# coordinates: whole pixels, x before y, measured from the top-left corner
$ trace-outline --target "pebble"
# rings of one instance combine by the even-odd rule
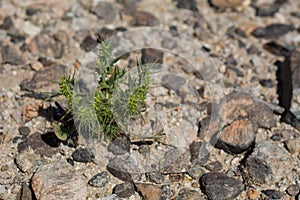
[[[145,200],[160,200],[163,194],[163,190],[157,186],[149,184],[140,183],[136,183],[135,185],[137,190]]]
[[[285,195],[285,194],[279,191],[273,190],[264,190],[261,192],[271,199],[282,199]]]
[[[34,192],[36,198],[40,200],[57,199],[64,199],[81,200],[86,199],[87,188],[85,181],[83,181],[82,177],[72,170],[65,161],[58,161],[60,162],[55,162],[39,167],[35,174],[33,175],[31,185]]]
[[[29,186],[25,183],[23,183],[22,186],[20,193],[20,200],[30,200],[34,198],[31,190]]]
[[[109,152],[110,152],[115,155],[123,155],[127,153],[130,153],[130,147],[131,143],[129,138],[123,135],[116,138],[111,141],[107,148]]]
[[[259,195],[258,191],[254,189],[249,189],[249,191],[248,189],[246,193],[249,200],[254,200],[258,199]]]
[[[118,13],[118,9],[109,2],[107,1],[101,1],[94,7],[92,7],[91,11],[95,14],[101,19],[103,19],[107,22],[105,23],[113,23]]]
[[[159,22],[157,18],[152,14],[147,12],[141,11],[136,11],[135,13],[134,11],[132,22],[131,20],[131,25],[136,26],[142,26],[153,27],[158,26]]]
[[[195,200],[204,199],[204,197],[201,198],[202,195],[197,191],[188,189],[189,188],[184,188],[180,190],[177,197],[176,196],[174,200]]]
[[[20,49],[15,46],[11,45],[7,46],[2,46],[1,51],[2,58],[2,62],[3,64],[20,65],[25,64],[25,59],[20,50]]]
[[[214,200],[222,200],[233,199],[237,197],[242,191],[244,188],[244,186],[242,182],[236,179],[227,176],[221,173],[215,172],[211,172],[204,174],[200,179],[200,183],[203,189],[203,192],[207,195],[209,199]]]
[[[38,62],[35,62],[30,65],[31,69],[35,70],[33,71],[38,71],[44,68],[43,64],[37,61]]]
[[[285,144],[288,150],[291,154],[296,156],[300,155],[300,137],[298,137],[296,138],[290,139],[285,142]]]
[[[197,4],[195,0],[188,0],[190,1],[182,0],[175,0],[172,2],[174,2],[177,8],[182,9],[188,9],[194,11],[198,11],[197,6]]]
[[[120,184],[116,185],[113,189],[113,194],[117,195],[119,197],[124,198],[128,198],[134,194],[135,193],[135,189],[133,183],[131,182],[127,182]]]
[[[195,142],[195,141],[190,144],[190,151],[191,157],[190,162],[191,160],[192,165],[204,165],[207,161],[208,160],[210,155],[208,150],[207,148],[207,144],[204,142]]]
[[[138,149],[139,153],[143,154],[147,154],[150,153],[150,149],[149,145],[141,145],[141,147],[140,145]]]
[[[246,0],[211,0],[210,2],[212,6],[213,6],[219,9],[224,9],[229,8],[234,9],[238,9],[243,6],[244,2],[246,2]]]
[[[197,166],[193,166],[187,171],[188,175],[189,175],[194,179],[196,180],[200,178],[204,173],[204,171],[201,167]]]
[[[94,157],[93,153],[88,149],[86,148],[80,148],[76,150],[72,153],[72,157],[74,161],[79,162],[87,163],[92,162],[92,161]]]
[[[271,24],[263,28],[256,28],[251,34],[257,38],[263,38],[272,39],[277,38],[286,34],[289,32],[294,30],[294,27],[290,25],[282,24]]]
[[[189,151],[183,152],[177,149],[172,149],[168,151],[167,151],[162,159],[160,160],[159,165],[160,172],[164,174],[176,173],[180,173],[185,172],[187,171],[189,167],[190,153]]]
[[[19,127],[18,131],[19,129],[19,134],[25,137],[29,135],[31,131],[29,127],[27,126],[23,126]]]
[[[234,121],[229,125],[225,127],[220,135],[219,139],[216,145],[217,147],[222,149],[226,152],[236,154],[242,153],[248,150],[253,145],[255,141],[257,128],[250,120],[246,119],[239,119],[241,120],[236,120]]]
[[[157,184],[161,184],[165,182],[166,178],[166,176],[162,174],[158,171],[152,171],[154,172],[150,172],[146,173],[146,177],[151,181]]]
[[[161,51],[160,50],[147,48],[148,49],[142,49],[141,54],[142,52],[142,56],[141,58],[142,64],[147,64],[156,63],[161,64],[163,63],[163,59],[164,53]]]
[[[13,28],[14,26],[14,24],[11,17],[10,16],[6,16],[3,21],[4,22],[0,25],[0,29],[9,30]]]
[[[97,40],[93,39],[89,34],[88,36],[84,38],[84,39],[80,45],[81,48],[84,49],[85,52],[89,52],[93,50],[94,50],[97,45]]]
[[[163,76],[162,79],[162,86],[170,90],[178,91],[182,85],[184,85],[186,81],[184,78],[178,75],[170,74]]]
[[[98,174],[97,174],[91,178],[88,182],[88,184],[94,187],[105,187],[109,182],[111,178],[110,174],[108,172],[104,171],[102,172]]]
[[[30,148],[29,148],[25,151],[24,151],[17,155],[16,159],[15,157],[15,162],[19,170],[20,170],[24,173],[28,173],[29,174],[31,173],[38,167],[39,161],[41,157],[39,154],[35,154],[35,152]]]
[[[272,16],[279,11],[279,10],[281,6],[282,5],[275,3],[271,3],[273,4],[265,4],[259,5],[255,5],[256,15],[256,16],[265,17]]]
[[[41,33],[41,31],[42,31],[40,27],[36,26],[29,21],[25,21],[21,27],[20,26],[20,30],[29,36],[35,36]]]

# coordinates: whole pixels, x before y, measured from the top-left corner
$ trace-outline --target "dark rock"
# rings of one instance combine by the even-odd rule
[[[247,53],[250,54],[260,54],[261,53],[259,49],[254,45],[252,45],[247,49]]]
[[[271,136],[271,140],[276,141],[280,141],[283,137],[282,133],[275,133],[275,134]]]
[[[83,51],[89,52],[93,50],[97,45],[98,44],[96,40],[94,39],[89,35],[82,41],[82,43],[80,45],[81,48],[85,50]]]
[[[51,82],[54,81],[59,81],[60,77],[64,75],[66,71],[66,67],[62,65],[55,65],[53,66],[45,67],[37,72],[35,74],[31,80],[25,79],[21,84],[21,89],[24,90],[38,92],[50,92],[57,91],[57,83]]]
[[[156,49],[152,49],[148,48],[146,49],[142,49],[141,54],[142,52],[142,56],[141,58],[142,64],[156,63],[161,64],[163,63],[163,55],[164,55],[162,51]]]
[[[32,16],[37,14],[42,11],[41,9],[37,8],[27,8],[26,11],[26,15],[28,16]]]
[[[204,165],[207,161],[210,155],[205,142],[197,142],[193,141],[195,142],[191,143],[189,148],[190,148],[191,159],[190,160],[193,166],[194,165]]]
[[[239,119],[241,120],[236,120],[234,121],[229,125],[224,128],[222,132],[216,145],[216,147],[223,149],[225,152],[229,153],[238,154],[248,150],[253,145],[255,141],[257,128],[252,122],[247,119]]]
[[[58,149],[54,147],[52,147],[43,141],[43,140],[40,133],[37,132],[24,138],[22,142],[18,144],[18,152],[20,153],[27,149],[29,146],[33,149],[35,153],[40,154],[41,156],[45,155],[49,157],[50,157],[58,152]]]
[[[287,171],[291,170],[290,166],[292,161],[290,156],[286,149],[279,144],[275,142],[269,141],[263,141],[258,143],[254,149],[252,154],[246,159],[245,166],[242,170],[248,175],[246,176],[255,182],[260,183],[268,183],[270,184],[277,181],[281,180],[285,174],[290,173]]]
[[[94,157],[93,153],[88,149],[84,148],[80,148],[76,150],[72,153],[72,157],[74,161],[80,162],[87,163],[92,161]]]
[[[22,42],[27,38],[25,36],[21,35],[18,33],[12,33],[14,34],[9,33],[8,35],[9,35],[11,39],[10,40],[11,42],[16,43]]]
[[[157,171],[153,171],[155,172],[150,172],[146,173],[146,177],[151,181],[157,184],[161,184],[165,182],[166,176]]]
[[[244,186],[241,181],[238,180],[227,176],[221,173],[215,172],[210,172],[205,174],[200,178],[200,182],[203,192],[207,195],[209,199],[214,200],[222,200],[233,199],[237,197],[241,192],[244,188]]]
[[[275,38],[275,39],[281,36],[286,34],[291,31],[295,30],[295,28],[293,26],[284,24],[271,24],[263,28],[256,28],[252,33],[255,37],[260,38],[266,38],[270,39],[271,38]]]
[[[136,183],[135,185],[137,190],[145,200],[160,200],[163,194],[163,190],[160,188],[154,185],[141,183]]]
[[[175,173],[180,173],[185,172],[187,171],[189,167],[190,153],[189,151],[183,152],[175,148],[176,149],[171,149],[165,153],[164,157],[160,160],[159,167],[161,173],[168,173],[166,174]]]
[[[3,21],[4,22],[0,25],[0,29],[9,30],[14,27],[14,24],[11,17],[10,16],[6,16]]]
[[[198,191],[187,189],[189,188],[184,188],[180,190],[177,197],[176,197],[172,200],[195,200],[204,199],[204,197],[201,198],[201,193],[198,192]]]
[[[172,74],[168,74],[162,77],[162,86],[170,90],[178,91],[181,86],[185,84],[186,80],[182,77],[177,75]]]
[[[15,46],[9,45],[11,46],[2,46],[1,51],[2,59],[2,63],[4,64],[8,63],[6,64],[18,65],[25,64],[25,60],[23,56],[21,51]]]
[[[135,159],[129,156],[124,156],[117,156],[109,161],[109,163],[107,166],[107,170],[114,176],[120,179],[120,180],[127,181],[139,180],[141,175],[140,168],[139,164],[138,163],[137,164]]]
[[[282,199],[285,195],[284,193],[274,190],[263,190],[262,193],[266,195],[268,197],[273,200],[274,198],[274,200],[277,199]]]
[[[300,189],[299,185],[295,184],[291,185],[286,189],[286,191],[290,196],[296,196],[300,191]]]
[[[183,175],[179,173],[174,173],[176,174],[169,174],[169,180],[174,183],[175,182],[182,182],[184,178],[184,176]]]
[[[263,45],[263,48],[273,54],[279,56],[288,56],[290,53],[290,49],[287,48],[281,45],[274,41],[270,41],[272,42],[269,42]]]
[[[20,135],[21,135],[25,137],[29,135],[31,131],[29,127],[25,126],[21,126],[20,128],[19,126],[19,130],[18,128]]]
[[[119,197],[124,198],[128,198],[134,194],[135,190],[134,186],[132,182],[127,182],[120,184],[116,185],[113,189],[113,194],[117,195]]]
[[[44,165],[38,168],[38,169],[35,173],[32,178],[31,185],[35,195],[36,199],[42,200],[53,199],[63,199],[82,200],[87,198],[87,187],[85,181],[83,181],[82,176],[77,174],[64,160],[59,162],[53,162],[50,164]]]
[[[204,174],[204,170],[199,166],[195,165],[197,166],[192,166],[187,172],[189,176],[191,176],[194,180],[195,178],[195,180],[199,178]]]
[[[214,171],[218,172],[218,171],[220,172],[223,168],[222,163],[218,161],[215,161],[210,163],[206,165],[205,164],[205,168],[209,170],[210,171]]]
[[[67,158],[66,161],[72,166],[74,166],[74,162],[73,159],[69,158]]]
[[[226,34],[232,38],[234,38],[234,39],[239,37],[243,38],[247,38],[247,34],[242,30],[238,27],[232,26],[230,27],[229,27],[226,33]]]
[[[106,39],[107,39],[115,34],[116,32],[115,30],[106,28],[105,26],[104,28],[102,28],[98,34],[100,38],[105,40]]]
[[[104,19],[107,23],[112,23],[116,17],[118,12],[117,8],[110,3],[110,2],[105,1],[101,1],[94,7],[92,7],[91,12],[98,16],[100,19]]]
[[[173,0],[173,1],[175,4],[177,8],[182,9],[188,9],[194,11],[198,11],[196,1],[194,0],[188,0],[190,1],[182,0]]]
[[[276,85],[274,84],[272,79],[263,79],[259,81],[262,86],[268,88],[272,88]]]
[[[109,152],[110,152],[115,155],[123,155],[130,152],[130,147],[131,143],[129,138],[123,135],[116,138],[111,141],[107,148]]]
[[[255,6],[256,12],[256,16],[265,17],[269,16],[273,16],[276,12],[278,12],[281,6],[280,4],[274,3],[272,4],[264,4]]]
[[[158,25],[159,23],[158,19],[152,14],[147,12],[141,11],[135,11],[133,15],[133,20],[131,21],[131,25],[136,26],[146,26],[153,27]]]
[[[88,182],[88,184],[94,187],[105,187],[107,185],[111,178],[111,176],[108,172],[104,171],[105,172],[102,172],[92,177]]]

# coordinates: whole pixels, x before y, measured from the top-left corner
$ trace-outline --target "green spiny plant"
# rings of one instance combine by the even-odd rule
[[[76,81],[74,77],[66,76],[62,77],[58,83],[59,87],[58,93],[66,98],[68,104],[68,108],[66,113],[68,117],[62,117],[61,121],[53,124],[54,131],[57,137],[62,140],[67,140],[74,132],[73,128],[68,131],[66,127],[66,123],[70,125],[70,121],[77,123],[78,132],[84,131],[100,133],[97,129],[98,124],[101,128],[101,133],[103,133],[106,138],[111,139],[115,138],[122,132],[120,124],[117,123],[118,120],[131,118],[142,118],[142,112],[146,105],[145,102],[149,87],[150,79],[150,67],[141,65],[139,61],[137,64],[137,69],[138,79],[133,79],[131,75],[125,68],[120,70],[116,64],[119,58],[113,58],[112,49],[109,43],[102,41],[100,43],[101,46],[96,64],[95,70],[99,78],[98,82],[98,86],[96,90],[92,95],[81,89],[76,88]],[[121,89],[120,85],[125,83],[127,87],[125,90]],[[127,76],[127,83],[126,80],[126,74]]]

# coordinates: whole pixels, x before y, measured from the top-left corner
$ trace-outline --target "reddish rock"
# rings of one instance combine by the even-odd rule
[[[160,200],[162,196],[163,192],[162,189],[154,185],[149,184],[137,183],[136,186],[137,191],[140,193],[145,200]]]

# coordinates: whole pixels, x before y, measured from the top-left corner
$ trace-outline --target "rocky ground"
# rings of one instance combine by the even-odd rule
[[[150,200],[169,199],[179,200],[202,199],[300,199],[300,121],[300,64],[300,1],[294,0],[164,0],[112,0],[108,1],[92,0],[51,0],[47,1],[21,0],[0,0],[0,79],[0,199],[6,200],[51,199],[146,199]],[[89,63],[95,60],[93,51],[97,45],[97,35],[106,38],[116,35],[115,51],[126,52],[118,64],[133,71],[137,57],[145,64],[155,62],[157,72],[153,74],[149,93],[146,125],[141,127],[135,124],[127,135],[107,143],[99,143],[95,140],[62,142],[55,137],[51,124],[59,111],[58,103],[64,107],[65,101],[59,96],[47,102],[45,92],[57,91],[58,85],[52,80],[58,80],[61,75],[74,72],[84,73]]]

